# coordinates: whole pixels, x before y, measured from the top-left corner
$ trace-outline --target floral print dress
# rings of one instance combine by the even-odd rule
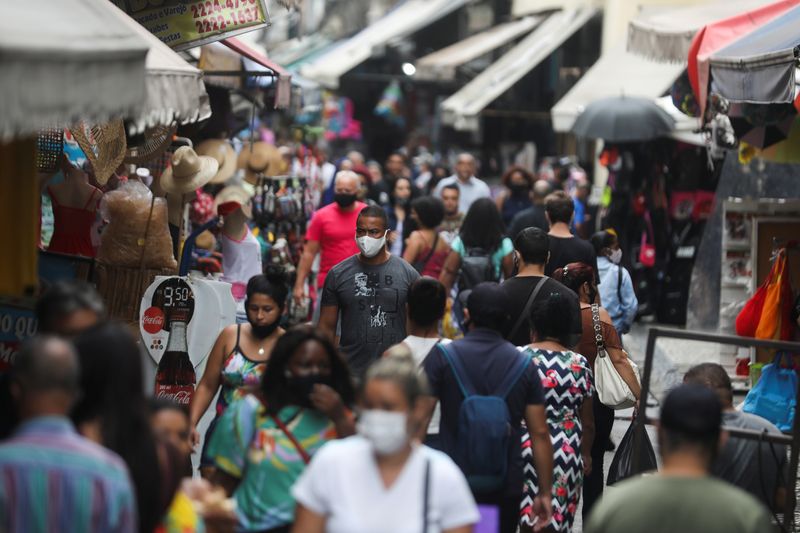
[[[558,351],[534,350],[524,347],[537,365],[545,396],[545,407],[554,455],[554,473],[552,491],[553,517],[550,526],[556,531],[567,532],[571,530],[583,483],[583,464],[581,456],[582,427],[580,417],[580,411],[582,403],[593,394],[593,376],[588,362],[582,355],[569,351]],[[538,492],[538,479],[534,468],[532,444],[529,434],[525,432],[522,438],[522,452],[524,463],[524,484],[520,523],[524,526],[533,526],[530,517],[533,500]]]

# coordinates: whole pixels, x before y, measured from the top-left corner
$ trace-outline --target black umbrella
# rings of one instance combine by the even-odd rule
[[[653,100],[639,97],[620,96],[598,100],[590,103],[578,117],[570,131],[578,136],[590,138],[601,139],[612,142],[631,142],[648,140],[668,134],[673,130],[675,122],[673,118],[656,104]]]

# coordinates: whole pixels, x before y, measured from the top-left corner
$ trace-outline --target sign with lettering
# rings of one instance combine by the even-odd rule
[[[188,49],[270,25],[268,9],[264,0],[110,0],[175,51]]]
[[[8,371],[13,363],[14,358],[21,344],[27,339],[36,335],[38,324],[33,309],[9,304],[0,300],[0,373]]]

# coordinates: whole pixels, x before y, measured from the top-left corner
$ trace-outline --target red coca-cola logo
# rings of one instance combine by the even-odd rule
[[[191,402],[194,391],[194,389],[191,385],[187,386],[177,385],[156,385],[156,394],[155,394],[158,399],[170,400],[178,404],[189,405]]]
[[[150,334],[155,334],[162,330],[165,322],[165,316],[163,312],[159,307],[152,306],[145,310],[142,319],[142,326],[145,331]]]

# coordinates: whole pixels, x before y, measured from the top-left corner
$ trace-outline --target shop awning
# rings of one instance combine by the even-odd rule
[[[277,86],[275,98],[275,108],[285,108],[289,106],[291,95],[291,73],[278,64],[268,59],[264,53],[259,51],[238,39],[240,38],[232,37],[221,41],[224,45],[240,54],[245,58],[273,72],[277,78]]]
[[[92,0],[26,0],[22,2],[4,2],[0,30],[0,139],[34,135],[42,127],[70,124],[81,118],[96,121],[103,121],[115,116],[132,116],[141,110],[145,97],[145,62],[148,46],[142,37],[119,19],[118,10],[111,2]]]
[[[392,40],[408,36],[466,4],[466,0],[407,0],[365,29],[301,67],[300,72],[303,76],[319,82],[323,85],[332,88],[338,88],[340,77],[350,70],[371,57],[382,47]]]
[[[143,132],[147,128],[157,125],[186,124],[206,119],[211,113],[209,98],[203,82],[202,71],[191,65],[178,54],[121,10],[112,5],[116,18],[134,31],[149,45],[146,61],[146,95],[144,107],[140,113],[132,117],[131,133],[135,134]],[[111,3],[92,0],[91,4]],[[53,3],[48,3],[49,10]]]
[[[589,3],[585,0],[512,0],[512,16],[519,16],[556,10],[574,8]]]
[[[443,121],[458,130],[477,130],[479,113],[538,65],[593,17],[597,10],[590,7],[562,10],[552,14],[532,32],[483,72],[442,103]]]
[[[694,36],[688,55],[688,76],[700,108],[701,116],[705,111],[710,79],[710,60],[711,56],[757,28],[768,23],[789,10],[800,4],[800,0],[780,0],[740,14],[706,25]]]
[[[704,26],[718,20],[730,17],[756,8],[764,4],[764,0],[728,0],[698,5],[679,7],[648,8],[630,22],[628,28],[627,50],[657,61],[685,63],[692,40],[697,32]]]
[[[558,132],[569,132],[575,120],[587,104],[602,98],[624,95],[635,96],[657,99],[667,91],[685,68],[680,64],[654,62],[627,51],[623,42],[602,56],[583,76],[576,84],[550,111],[554,130]],[[672,115],[680,121],[676,125],[678,129],[693,129],[697,127],[696,120],[686,116]]]
[[[790,103],[794,101],[796,92],[796,77],[798,50],[800,43],[800,5],[783,13],[771,21],[743,36],[728,46],[710,56],[710,66],[712,91],[732,101],[762,104],[779,103]]]
[[[461,66],[490,52],[533,30],[545,18],[541,16],[529,16],[511,22],[500,24],[447,47],[436,51],[422,58],[417,61],[415,77],[424,80],[450,80],[454,79],[457,67]]]

